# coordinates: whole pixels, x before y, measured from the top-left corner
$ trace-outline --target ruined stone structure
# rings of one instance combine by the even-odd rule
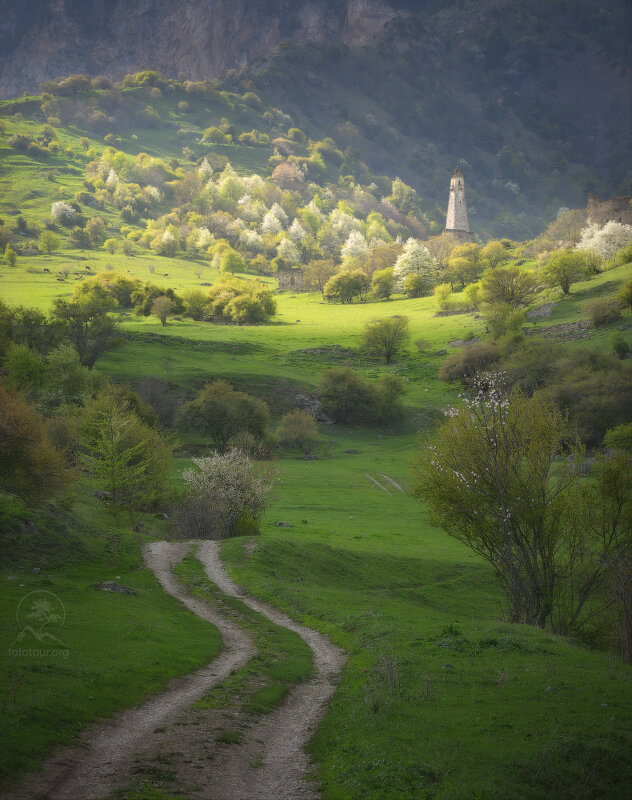
[[[589,194],[586,209],[588,219],[601,226],[610,221],[619,222],[625,224],[632,225],[632,196],[625,196],[617,197],[602,201],[598,200],[593,194]]]
[[[465,188],[464,175],[461,169],[457,167],[452,174],[450,184],[448,209],[446,218],[445,233],[463,242],[469,242],[473,241],[473,236],[471,232],[468,219],[466,202],[465,197]]]
[[[297,267],[291,268],[280,267],[277,272],[278,288],[279,292],[303,292],[303,270]]]

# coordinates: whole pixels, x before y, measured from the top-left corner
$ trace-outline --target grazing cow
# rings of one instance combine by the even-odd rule
[[[131,270],[127,269],[126,272],[127,274],[131,274]]]
[[[163,275],[164,279],[165,278],[169,277],[169,275],[170,274],[166,273],[164,274]]]
[[[62,277],[57,277],[56,280],[62,282],[64,281],[64,278]]]
[[[43,273],[50,273],[50,269],[46,268],[43,268]]]

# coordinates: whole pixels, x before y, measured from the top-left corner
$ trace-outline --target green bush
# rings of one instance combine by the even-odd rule
[[[620,317],[621,305],[618,301],[614,300],[600,299],[596,299],[591,301],[585,306],[590,318],[593,327],[600,327],[616,320]]]
[[[625,359],[630,352],[630,347],[628,343],[619,331],[611,339],[611,345],[614,351],[620,359]]]
[[[439,380],[448,381],[460,380],[465,387],[472,386],[476,375],[481,371],[490,369],[500,359],[500,352],[498,347],[494,342],[486,341],[481,341],[447,357],[442,364],[439,371]]]
[[[276,312],[276,302],[270,289],[258,280],[248,281],[233,278],[226,280],[221,280],[212,286],[208,293],[208,306],[213,317],[230,321],[240,324],[267,322]]]
[[[405,391],[405,384],[402,378],[396,375],[388,374],[381,377],[376,385],[371,384],[353,369],[346,367],[335,367],[322,372],[319,383],[318,394],[325,413],[340,423],[349,424],[370,424],[399,422],[403,416],[402,398]]]

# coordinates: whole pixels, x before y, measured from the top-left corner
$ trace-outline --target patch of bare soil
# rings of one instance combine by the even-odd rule
[[[405,493],[405,491],[399,483],[398,483],[393,479],[388,476],[388,475],[380,473],[380,476],[383,478],[395,488],[402,493]]]

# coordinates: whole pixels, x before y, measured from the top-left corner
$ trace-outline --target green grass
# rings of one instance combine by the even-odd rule
[[[609,300],[613,299],[623,283],[632,278],[632,264],[628,263],[605,271],[593,277],[589,280],[580,281],[572,285],[570,295],[562,299],[553,309],[550,318],[539,320],[533,326],[535,330],[558,324],[570,323],[582,320],[590,320],[590,313],[588,307],[591,301],[604,299]],[[612,333],[617,330],[621,324],[630,324],[629,311],[624,313],[624,317],[599,328],[591,330],[588,338],[579,340],[574,346],[589,347],[606,351],[611,351],[609,341]]]
[[[440,798],[563,798],[576,796],[583,784],[587,797],[626,798],[629,787],[632,726],[627,710],[632,696],[632,676],[628,668],[609,655],[589,651],[562,638],[527,627],[505,624],[500,609],[501,596],[488,565],[426,522],[421,507],[399,491],[387,496],[362,475],[384,473],[406,484],[408,442],[372,440],[369,434],[352,437],[361,454],[320,462],[283,461],[283,479],[254,554],[247,555],[240,540],[225,541],[221,550],[233,576],[262,598],[324,632],[350,652],[350,660],[325,719],[310,747],[328,800]],[[293,528],[276,529],[276,520],[291,521]],[[618,760],[620,769],[609,769]]]
[[[249,632],[256,647],[256,653],[246,665],[232,674],[228,680],[213,688],[196,704],[197,709],[239,707],[249,714],[260,715],[265,714],[281,704],[287,693],[294,685],[305,680],[311,675],[313,667],[311,652],[308,646],[297,634],[269,621],[239,600],[222,594],[208,578],[200,562],[191,554],[174,569],[175,574],[194,595],[212,604],[222,612],[230,615],[231,619]]]
[[[217,629],[188,612],[181,604],[164,593],[151,572],[143,567],[140,557],[138,536],[123,528],[117,529],[92,499],[78,502],[71,525],[76,537],[46,550],[47,559],[36,553],[22,560],[20,569],[4,567],[0,576],[1,596],[0,673],[3,677],[0,701],[2,716],[0,774],[3,778],[35,767],[59,745],[72,743],[87,724],[142,701],[145,697],[163,689],[171,678],[192,672],[216,656],[222,645]],[[59,655],[32,655],[44,646],[29,634],[20,644],[13,644],[25,626],[24,618],[16,619],[16,611],[22,598],[34,591],[50,593],[60,600],[65,610],[65,624],[49,628],[63,644],[49,642],[45,647],[59,651]],[[133,590],[133,595],[98,591],[97,586],[105,580],[113,580]],[[46,530],[52,535],[64,536],[51,523]],[[36,565],[42,570],[35,574],[31,567]],[[77,533],[84,548],[77,547]],[[16,648],[27,652],[15,656]],[[50,594],[34,596],[49,598]]]
[[[243,739],[243,734],[241,731],[229,730],[223,730],[214,738],[216,742],[228,744],[239,744]]]

